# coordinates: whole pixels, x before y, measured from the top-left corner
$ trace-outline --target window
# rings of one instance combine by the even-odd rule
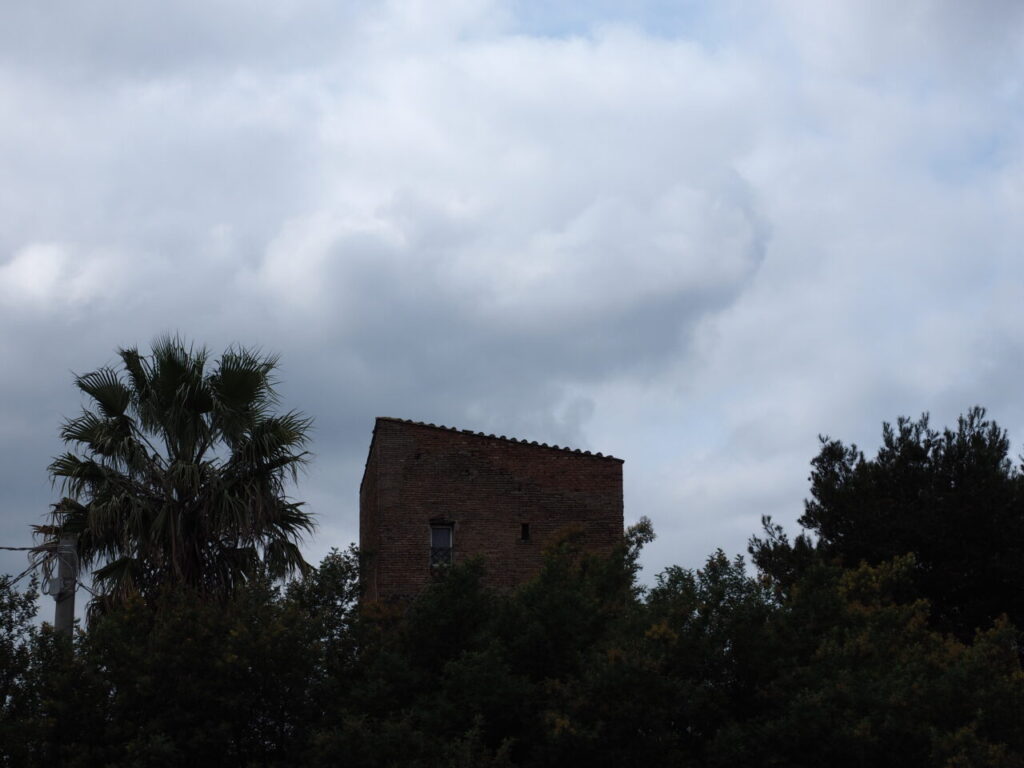
[[[520,540],[527,543],[530,539],[530,528],[529,523],[521,523],[521,529]]]
[[[453,558],[453,527],[449,525],[433,525],[431,531],[430,566],[434,567],[451,565]]]

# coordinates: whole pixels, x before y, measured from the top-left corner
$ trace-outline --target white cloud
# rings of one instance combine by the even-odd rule
[[[0,268],[0,281],[6,301],[12,303],[23,301],[29,303],[43,304],[53,299],[56,295],[67,260],[65,253],[58,245],[28,245],[15,254],[11,261]]]
[[[659,23],[660,4],[647,2],[635,19],[602,4],[556,18],[517,18],[514,2],[302,3],[150,6],[18,6],[0,31],[0,307],[5,357],[19,373],[0,383],[0,423],[24,435],[22,411],[39,414],[32,460],[54,453],[58,415],[75,409],[67,372],[107,363],[118,345],[144,344],[159,331],[179,330],[218,349],[235,340],[283,351],[287,402],[317,416],[320,461],[305,484],[327,532],[351,531],[359,473],[373,415],[408,416],[608,451],[626,458],[628,514],[651,513],[664,535],[651,554],[652,567],[679,560],[694,566],[712,545],[740,551],[761,512],[796,518],[818,431],[874,444],[881,419],[932,408],[939,422],[976,402],[986,402],[1020,440],[1024,409],[1015,405],[1021,332],[1021,285],[1022,19],[1017,3],[775,2],[754,12],[731,2]],[[31,497],[12,475],[0,487]]]
[[[119,293],[124,287],[122,266],[111,254],[75,252],[65,245],[58,243],[31,243],[16,251],[7,263],[0,265],[0,303],[16,309],[43,311],[49,313],[76,312],[83,306],[100,299],[106,294],[111,295]]]

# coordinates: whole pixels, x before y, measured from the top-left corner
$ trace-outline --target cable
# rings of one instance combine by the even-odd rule
[[[100,598],[101,596],[96,592],[88,586],[81,582],[76,582],[77,586],[81,587],[85,590],[95,598]]]
[[[37,567],[37,563],[33,563],[16,577],[13,578],[3,584],[3,588],[8,588],[12,587],[20,581],[24,576]]]
[[[30,556],[30,565],[16,577],[6,579],[0,583],[3,588],[10,588],[14,586],[26,575],[32,570],[38,566],[39,562],[31,562],[32,558]],[[39,546],[23,547],[0,546],[0,550],[9,551],[22,551],[37,552],[42,551]]]
[[[0,582],[0,587],[5,588],[13,587],[26,575],[36,567],[42,566],[47,576],[52,575],[52,560],[57,559],[71,566],[72,570],[77,575],[73,578],[76,587],[81,587],[95,598],[101,597],[98,593],[77,579],[78,566],[76,554],[73,561],[66,559],[53,542],[46,544],[29,547],[20,547],[0,546],[0,550],[11,551],[26,551],[38,553],[45,552],[50,552],[52,556],[31,564],[17,576],[5,582]]]
[[[71,553],[71,558],[64,556],[69,553],[62,553],[58,550],[54,556],[63,563],[69,565],[75,574],[74,581],[76,588],[80,587],[86,591],[95,598],[99,598],[101,596],[91,588],[78,579],[77,576],[79,570],[78,558],[75,553]]]

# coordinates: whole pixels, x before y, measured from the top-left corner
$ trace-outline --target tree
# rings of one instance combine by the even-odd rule
[[[874,566],[865,564],[849,569],[819,563],[809,567],[792,593],[774,612],[767,628],[767,674],[750,697],[753,713],[743,718],[743,706],[730,707],[734,721],[719,731],[702,765],[844,766],[1024,766],[1024,732],[1020,727],[1024,689],[1015,630],[1002,619],[968,645],[930,627],[928,601],[914,597],[917,564],[912,554]],[[744,627],[735,637],[749,637]]]
[[[1005,431],[985,417],[985,409],[975,408],[959,419],[956,429],[933,430],[926,415],[915,421],[905,418],[883,426],[882,445],[874,458],[869,459],[855,446],[822,437],[821,453],[812,461],[811,495],[799,524],[816,536],[816,542],[801,534],[791,546],[781,529],[766,521],[767,538],[751,541],[755,564],[785,586],[819,556],[852,568],[863,562],[874,566],[906,554],[914,554],[916,587],[932,603],[933,619],[940,629],[954,632],[963,640],[971,640],[977,628],[987,628],[1004,612],[1019,626],[1024,625],[1024,575],[1019,566],[1024,553],[1024,480],[1009,458],[1009,443]]]
[[[286,495],[286,487],[308,459],[307,444],[311,420],[297,411],[276,413],[275,371],[278,357],[232,346],[212,364],[207,349],[188,346],[178,337],[158,337],[149,356],[133,348],[119,350],[121,368],[104,367],[76,378],[74,383],[89,400],[80,416],[64,421],[60,435],[71,449],[56,458],[48,469],[66,497],[53,508],[51,523],[37,529],[52,539],[65,532],[77,534],[80,559],[85,566],[98,566],[92,576],[104,606],[121,603],[134,594],[149,598],[168,585],[183,586],[207,596],[228,596],[263,567],[274,577],[309,569],[297,546],[303,534],[313,531],[312,516]]]

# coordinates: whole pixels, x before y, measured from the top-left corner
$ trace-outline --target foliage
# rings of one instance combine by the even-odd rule
[[[654,537],[649,521],[641,520],[611,557],[588,553],[570,533],[551,547],[536,578],[512,593],[488,588],[485,561],[452,566],[414,601],[359,605],[359,552],[332,552],[302,579],[281,586],[269,568],[256,568],[221,601],[210,601],[203,589],[168,580],[144,594],[130,595],[70,640],[33,623],[34,593],[0,589],[1,766],[334,766],[534,768],[565,765],[612,766],[945,766],[1024,767],[1024,688],[1019,631],[1006,616],[983,621],[976,633],[946,632],[951,605],[933,602],[931,572],[963,561],[908,534],[913,551],[888,556],[879,532],[899,525],[857,505],[885,505],[901,492],[887,475],[896,465],[927,499],[930,492],[941,515],[965,514],[950,498],[984,516],[984,501],[1001,500],[1016,474],[1001,461],[1001,433],[976,416],[940,436],[906,423],[887,433],[882,462],[825,446],[818,460],[807,518],[821,538],[802,534],[793,541],[776,525],[752,545],[757,571],[717,550],[699,569],[669,567],[646,590],[637,583],[640,548]],[[893,515],[923,515],[912,494],[887,507]],[[943,486],[949,467],[960,468],[962,484]],[[987,610],[1012,614],[1018,606],[993,600]],[[992,552],[1008,545],[996,537],[986,544]]]
[[[928,602],[914,594],[912,557],[854,569],[818,564],[808,569],[781,601],[763,578],[747,574],[743,560],[716,552],[700,570],[669,568],[646,595],[638,596],[627,557],[589,556],[568,540],[553,549],[536,580],[514,594],[487,589],[481,562],[456,566],[411,604],[357,607],[358,554],[333,552],[305,579],[280,588],[264,575],[252,579],[224,604],[209,603],[180,588],[165,588],[156,599],[132,598],[76,635],[74,651],[65,637],[21,623],[16,644],[29,650],[8,694],[0,736],[0,765],[163,766],[216,763],[226,766],[482,766],[781,765],[1020,766],[1024,760],[1024,680],[1017,654],[1017,631],[1003,620],[967,644],[930,627]],[[16,621],[16,602],[6,601],[3,610]]]
[[[916,564],[910,555],[874,567],[863,564],[852,571],[820,565],[810,569],[776,617],[771,629],[778,637],[777,675],[756,691],[756,712],[747,721],[732,723],[718,734],[710,751],[713,766],[755,762],[762,755],[771,755],[771,764],[849,766],[1024,765],[1024,734],[1019,727],[1024,711],[1024,679],[1017,656],[1016,631],[1003,620],[968,645],[930,628],[928,602],[910,596]]]
[[[34,579],[26,592],[18,592],[13,586],[10,579],[5,578],[0,583],[0,744],[11,743],[17,736],[19,718],[27,674],[33,663],[32,642],[34,631],[33,621],[37,610],[37,585]],[[0,753],[0,766],[15,765],[7,755]]]
[[[92,580],[109,604],[127,602],[135,595],[151,596],[173,583],[207,595],[227,596],[263,568],[274,576],[307,569],[296,542],[314,527],[310,515],[285,495],[286,485],[305,461],[310,420],[296,411],[276,413],[275,371],[278,358],[242,348],[231,348],[213,363],[207,350],[187,347],[180,338],[158,338],[149,357],[132,348],[120,350],[121,368],[104,367],[76,378],[75,384],[90,401],[80,416],[64,422],[60,435],[72,449],[54,459],[49,471],[67,496],[54,509],[52,524],[38,529],[54,539],[63,531],[77,534],[80,557],[85,565],[98,565]]]
[[[931,602],[934,625],[969,642],[977,629],[987,627],[1004,612],[1019,626],[1024,622],[1024,571],[1019,567],[1024,555],[1024,478],[1009,460],[1009,442],[1005,432],[985,417],[984,409],[975,408],[959,419],[956,429],[931,430],[927,415],[915,422],[901,417],[894,426],[883,425],[882,445],[872,460],[854,446],[823,438],[820,454],[812,461],[811,496],[799,524],[817,540],[801,534],[791,545],[780,528],[766,521],[767,537],[751,541],[754,560],[782,590],[818,557],[855,567],[862,561],[875,565],[909,553],[914,555],[913,585]]]
[[[357,590],[357,568],[350,553],[332,552],[307,582],[284,589],[274,585],[266,574],[257,574],[225,604],[199,600],[189,589],[166,587],[154,599],[131,598],[90,624],[88,632],[78,632],[73,645],[48,626],[21,625],[20,640],[30,651],[8,699],[0,732],[0,765],[37,766],[57,764],[72,766],[292,765],[308,747],[324,717],[325,695],[324,678],[343,671],[331,657],[340,637],[350,635],[344,616],[352,617],[353,604],[347,598]],[[5,602],[4,621],[11,615],[10,602]],[[320,612],[319,607],[331,605],[338,611]]]

